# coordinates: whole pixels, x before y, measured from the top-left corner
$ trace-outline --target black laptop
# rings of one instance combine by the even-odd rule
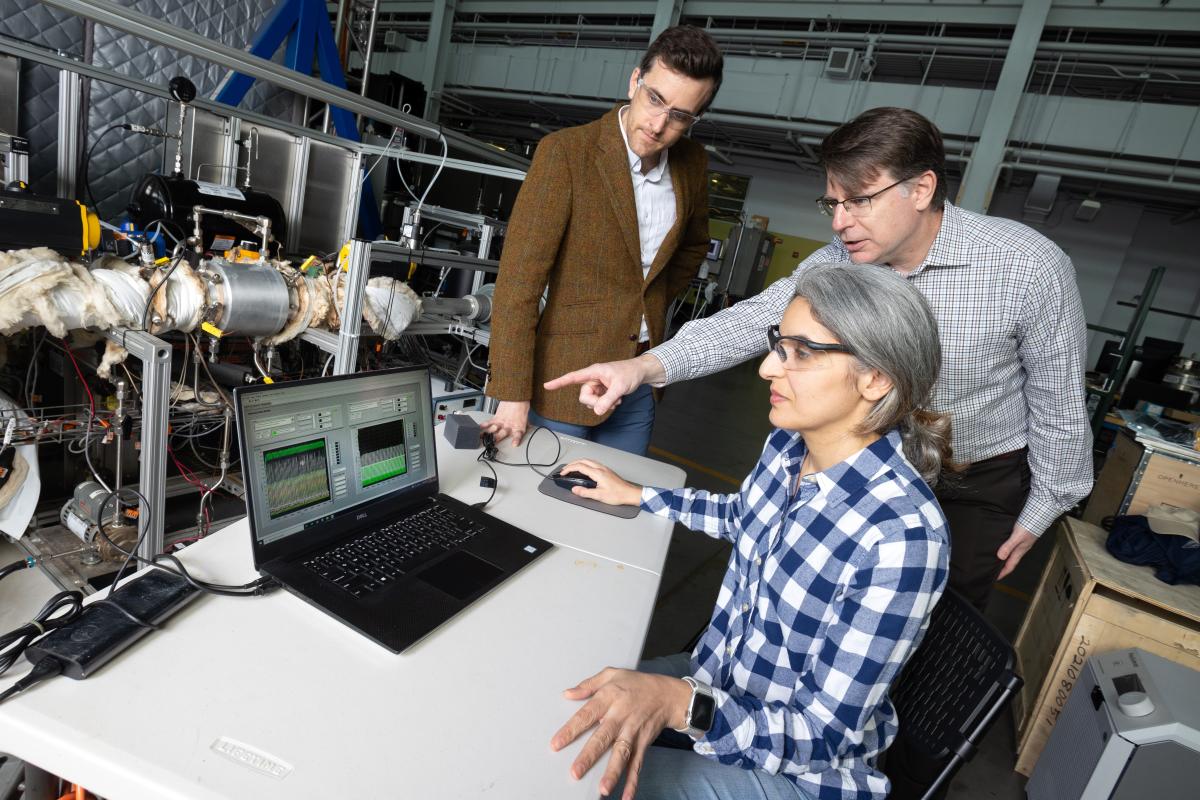
[[[551,548],[550,544],[439,492],[429,371],[425,368],[404,368],[235,389],[234,401],[255,567],[297,595],[393,652],[402,652]]]

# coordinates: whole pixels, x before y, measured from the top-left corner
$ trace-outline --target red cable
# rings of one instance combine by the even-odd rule
[[[68,344],[65,339],[61,339],[64,351],[67,353],[73,365],[79,379],[88,396],[90,413],[93,418],[95,418],[95,405],[92,393]]]

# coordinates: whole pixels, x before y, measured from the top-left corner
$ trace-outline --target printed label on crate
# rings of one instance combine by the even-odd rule
[[[1068,653],[1066,671],[1055,690],[1053,701],[1043,721],[1047,727],[1053,727],[1057,720],[1071,691],[1079,677],[1081,670],[1089,655],[1092,643],[1085,634],[1079,634],[1074,641],[1075,649]]]

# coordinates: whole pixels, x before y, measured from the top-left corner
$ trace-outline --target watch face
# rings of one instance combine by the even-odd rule
[[[707,733],[712,727],[715,714],[715,701],[713,697],[697,692],[693,697],[689,722],[691,727]]]

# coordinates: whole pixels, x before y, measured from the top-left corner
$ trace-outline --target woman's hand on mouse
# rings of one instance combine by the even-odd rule
[[[642,486],[634,484],[623,479],[610,469],[590,459],[580,459],[565,465],[561,470],[563,474],[574,471],[580,472],[596,482],[596,488],[573,487],[571,491],[578,496],[599,501],[611,505],[640,506]]]

